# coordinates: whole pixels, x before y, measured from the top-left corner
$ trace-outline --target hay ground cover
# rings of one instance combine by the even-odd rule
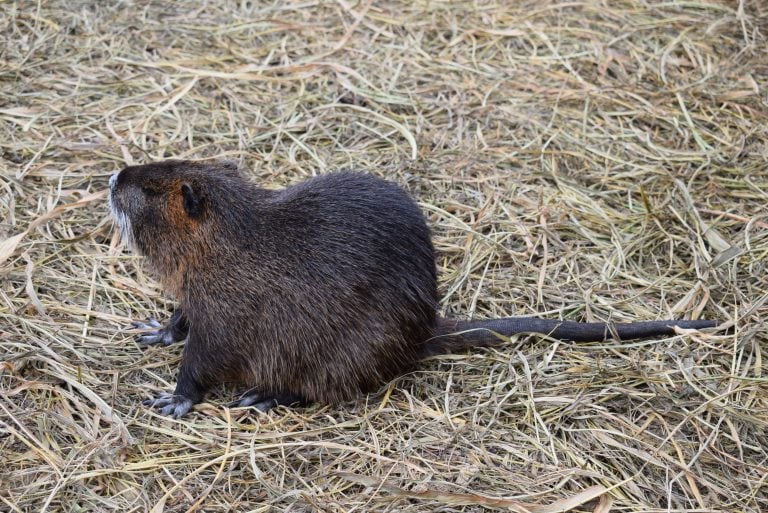
[[[762,1],[386,1],[178,2],[1,2],[0,16],[0,511],[193,511],[464,512],[484,510],[626,512],[768,512],[768,379],[765,372],[768,233],[768,6]],[[256,182],[277,188],[338,168],[361,169],[400,183],[418,199],[434,232],[445,314],[480,317],[539,315],[568,319],[624,321],[669,318],[716,318],[733,325],[731,331],[691,332],[641,341],[576,344],[535,336],[514,338],[500,348],[434,358],[372,395],[338,407],[278,408],[267,415],[223,407],[235,391],[221,387],[184,419],[167,421],[139,404],[142,399],[173,388],[182,346],[143,349],[132,340],[131,319],[166,318],[173,306],[137,256],[124,249],[107,215],[105,192],[108,177],[124,165],[168,158],[233,158]]]

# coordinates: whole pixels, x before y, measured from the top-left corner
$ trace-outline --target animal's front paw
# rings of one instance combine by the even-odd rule
[[[190,411],[194,403],[192,400],[182,395],[176,395],[165,392],[161,392],[155,399],[149,399],[142,402],[143,405],[151,407],[158,410],[161,415],[170,416],[175,419],[180,418]]]
[[[149,331],[135,336],[135,340],[139,343],[145,345],[153,345],[158,344],[165,345],[169,345],[179,340],[175,335],[174,330],[172,325],[168,325],[164,327],[155,319],[150,319],[146,322],[140,322],[136,321],[132,322],[132,327]]]

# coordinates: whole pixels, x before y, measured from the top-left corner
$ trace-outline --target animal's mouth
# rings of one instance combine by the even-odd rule
[[[111,216],[119,230],[122,239],[128,246],[133,247],[133,233],[129,217],[119,205],[116,198],[117,194],[117,179],[118,173],[114,173],[109,180],[108,206],[111,214]]]
[[[108,183],[109,187],[108,196],[108,206],[113,217],[115,217],[115,212],[116,208],[114,200],[117,178],[117,174],[113,174],[110,178]]]
[[[108,205],[110,212],[113,218],[117,221],[118,216],[122,213],[121,209],[118,206],[116,200],[117,174],[117,172],[111,176],[109,180]]]

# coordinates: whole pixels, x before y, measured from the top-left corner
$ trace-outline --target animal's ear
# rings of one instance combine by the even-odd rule
[[[183,201],[183,206],[188,216],[192,218],[198,218],[202,215],[203,209],[203,197],[187,182],[181,184],[181,190]]]

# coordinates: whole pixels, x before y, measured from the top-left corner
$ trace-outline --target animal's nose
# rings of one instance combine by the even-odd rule
[[[109,185],[110,189],[114,189],[116,187],[117,183],[117,179],[118,173],[114,173],[110,178],[109,181]]]

